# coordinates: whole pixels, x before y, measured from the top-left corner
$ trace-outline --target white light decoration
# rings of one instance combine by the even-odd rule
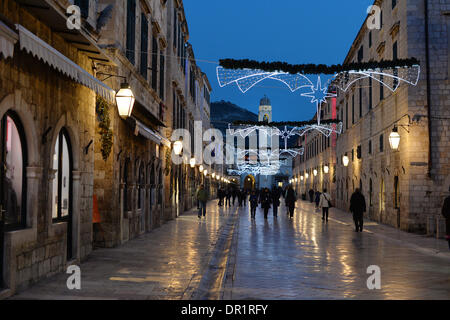
[[[173,144],[174,153],[177,155],[180,155],[182,151],[183,147],[183,143],[179,140],[177,142],[176,140]]]
[[[329,168],[326,164],[323,169],[325,174],[328,174],[329,172]]]
[[[118,109],[118,112],[121,117],[130,117],[132,112],[135,101],[135,98],[133,93],[128,83],[122,83],[121,88],[117,93],[116,96],[116,101]]]
[[[315,168],[313,171],[314,176],[317,176],[318,172]]]
[[[391,133],[389,137],[389,142],[392,150],[398,150],[401,137],[400,136],[398,132],[398,131],[397,127],[394,127],[392,132]]]
[[[190,159],[190,167],[193,168],[194,168],[196,164],[196,160],[194,156],[193,158]]]
[[[349,163],[349,159],[348,156],[344,155],[342,159],[343,164],[346,168],[347,167]]]
[[[204,170],[204,169],[203,165],[200,165],[199,170],[201,174]]]
[[[312,92],[300,94],[302,95],[300,96],[308,97],[312,98],[311,103],[316,103],[316,108],[318,123],[319,126],[320,124],[321,104],[327,102],[327,98],[330,98],[338,96],[337,95],[333,93],[328,93],[328,85],[322,88],[321,79],[319,75],[316,87],[312,86],[310,87]]]

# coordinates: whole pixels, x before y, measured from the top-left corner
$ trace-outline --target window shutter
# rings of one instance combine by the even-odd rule
[[[136,16],[135,18],[136,12],[136,0],[127,0],[127,24],[126,47],[126,51],[127,49],[126,56],[127,58],[134,66],[135,62],[135,34]]]
[[[144,13],[142,13],[141,18],[141,55],[140,72],[142,76],[146,79],[147,79],[148,59],[148,21]]]

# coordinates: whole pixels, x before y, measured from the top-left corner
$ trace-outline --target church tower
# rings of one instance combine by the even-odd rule
[[[259,111],[258,120],[260,122],[272,122],[272,108],[271,103],[267,96],[265,95],[260,101]]]

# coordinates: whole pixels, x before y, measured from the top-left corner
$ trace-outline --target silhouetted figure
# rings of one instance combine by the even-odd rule
[[[315,194],[315,200],[316,208],[319,208],[320,197],[321,193],[318,191],[316,191]]]
[[[231,206],[230,199],[231,201],[231,190],[229,189],[227,189],[225,195],[225,207],[227,206]]]
[[[309,191],[310,202],[313,203],[314,199],[314,191],[315,190],[311,189]]]
[[[295,192],[292,187],[293,186],[290,186],[287,191],[285,201],[289,211],[289,214],[290,218],[293,218],[294,210],[295,210],[296,196]]]
[[[353,218],[355,223],[355,231],[358,232],[358,231],[362,232],[363,230],[363,219],[364,213],[366,210],[366,204],[365,199],[361,192],[360,191],[358,187],[352,195],[350,201],[350,210],[353,214]]]
[[[251,215],[252,219],[255,219],[256,211],[258,204],[258,195],[257,195],[255,190],[253,190],[250,195],[249,201],[250,203]]]
[[[261,194],[260,200],[261,204],[261,206],[264,210],[264,219],[267,219],[269,209],[272,201],[271,196],[269,189],[265,188]]]
[[[198,218],[201,218],[202,215],[202,213],[204,218],[206,215],[206,205],[208,196],[206,190],[204,189],[204,185],[200,185],[200,187],[198,191],[197,192],[197,198],[199,202],[200,207],[199,208],[198,214]]]
[[[273,212],[273,216],[276,217],[277,217],[278,212],[278,208],[280,204],[280,198],[281,194],[279,189],[277,188],[273,188],[271,196],[272,196]]]
[[[235,200],[237,196],[237,191],[238,190],[234,189],[232,191],[232,203],[234,207],[235,204]]]

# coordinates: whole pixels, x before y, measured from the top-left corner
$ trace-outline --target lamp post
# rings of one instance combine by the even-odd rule
[[[174,142],[173,147],[175,155],[180,155],[183,149],[183,146],[182,141],[178,140]]]

